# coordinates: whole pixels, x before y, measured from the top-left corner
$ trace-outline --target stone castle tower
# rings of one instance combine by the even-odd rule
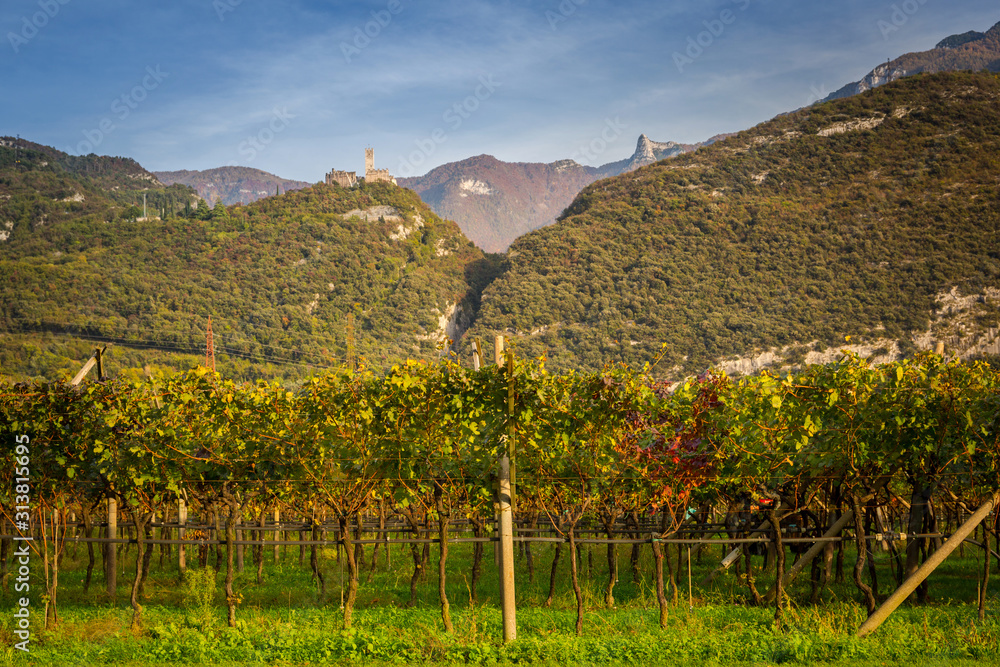
[[[386,182],[397,186],[395,178],[389,174],[388,169],[374,169],[374,148],[367,148],[365,152],[365,179],[366,183]]]
[[[395,178],[391,175],[387,169],[374,169],[374,148],[366,148],[365,153],[365,171],[364,180],[368,183],[375,183],[382,182],[397,185]],[[333,170],[326,175],[326,185],[337,185],[341,187],[354,187],[359,181],[356,172],[350,172]]]

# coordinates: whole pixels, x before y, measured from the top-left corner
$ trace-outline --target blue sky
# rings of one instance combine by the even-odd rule
[[[721,132],[741,130],[812,101],[869,72],[875,65],[910,51],[926,50],[948,34],[991,28],[1000,18],[996,0],[830,0],[826,2],[795,0],[622,0],[379,0],[356,2],[233,0],[5,0],[0,8],[0,134],[17,135],[76,154],[91,152],[132,157],[151,170],[202,169],[235,164],[264,169],[284,177],[316,182],[331,168],[363,171],[363,148],[374,145],[377,165],[400,175],[418,175],[444,163],[486,153],[508,161],[549,162],[570,157],[594,166],[629,156],[641,132],[659,141],[697,142]]]

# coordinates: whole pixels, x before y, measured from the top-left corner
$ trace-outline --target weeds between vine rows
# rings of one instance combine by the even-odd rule
[[[620,550],[620,580],[615,589],[616,609],[606,609],[602,601],[608,574],[603,546],[581,547],[580,562],[587,611],[583,637],[574,636],[575,604],[564,559],[552,608],[542,607],[548,591],[547,566],[551,561],[551,546],[535,547],[536,578],[530,583],[523,559],[518,562],[519,639],[510,646],[502,646],[495,571],[485,568],[478,601],[471,601],[463,576],[451,577],[449,595],[454,601],[455,634],[443,632],[432,574],[420,583],[416,606],[407,609],[410,570],[406,552],[394,547],[392,568],[386,566],[384,551],[371,582],[361,586],[354,629],[344,630],[339,604],[339,570],[333,548],[323,555],[328,597],[321,601],[307,565],[299,567],[297,549],[288,549],[276,565],[269,556],[264,584],[257,586],[251,566],[236,578],[236,588],[242,597],[237,628],[226,627],[226,605],[215,569],[191,570],[182,579],[175,563],[152,568],[147,586],[143,625],[136,631],[128,631],[131,616],[125,582],[113,604],[97,580],[85,594],[82,583],[86,549],[68,550],[62,571],[60,624],[47,632],[37,629],[30,656],[12,650],[9,619],[2,624],[0,664],[74,665],[247,664],[532,664],[692,664],[969,665],[1000,664],[1000,598],[993,592],[986,621],[977,622],[975,570],[983,563],[972,548],[948,561],[931,579],[931,604],[901,608],[875,636],[860,641],[852,636],[866,615],[849,575],[854,553],[845,553],[846,582],[832,584],[818,605],[808,604],[810,586],[804,579],[793,586],[783,632],[773,630],[772,609],[746,605],[745,586],[730,572],[707,588],[694,587],[693,609],[689,609],[686,587],[670,612],[667,630],[660,630],[651,576],[651,556],[645,548],[638,582],[633,583],[626,550]],[[719,550],[714,548],[692,559],[695,582],[718,563]],[[472,546],[454,545],[455,572],[469,572]],[[879,557],[879,576],[891,582],[887,559]],[[0,595],[2,608],[13,609],[13,592]],[[768,573],[755,571],[760,587],[770,585]]]

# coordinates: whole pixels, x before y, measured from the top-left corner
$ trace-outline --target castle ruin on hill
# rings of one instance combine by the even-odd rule
[[[367,148],[365,152],[365,172],[364,179],[366,183],[390,183],[397,186],[396,179],[389,173],[388,169],[374,169],[374,148]],[[337,170],[333,170],[326,175],[326,184],[331,185],[336,185],[347,188],[357,185],[359,180],[355,172],[350,172]]]

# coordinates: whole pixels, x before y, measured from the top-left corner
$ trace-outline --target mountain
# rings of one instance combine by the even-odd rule
[[[621,161],[606,164],[596,170],[600,177],[614,176],[634,170],[660,160],[694,150],[704,144],[690,145],[685,145],[674,142],[654,142],[644,134],[639,137],[635,152],[631,157]]]
[[[843,98],[858,94],[904,77],[922,73],[970,70],[974,71],[987,70],[1000,72],[1000,22],[985,33],[972,31],[959,35],[950,36],[941,41],[932,50],[907,54],[877,67],[860,81],[849,84],[828,96],[824,101]]]
[[[205,199],[210,207],[219,201],[228,206],[242,203],[247,204],[272,196],[279,192],[284,193],[309,187],[311,183],[284,179],[264,171],[252,168],[231,166],[201,171],[173,171],[155,172],[155,176],[165,184],[179,183],[193,187],[201,197]]]
[[[552,224],[582,188],[599,179],[631,171],[659,160],[693,150],[716,141],[719,137],[714,137],[703,144],[656,143],[643,134],[638,140],[635,153],[629,158],[597,167],[583,166],[570,159],[547,164],[503,162],[489,155],[483,155],[440,166],[422,177],[398,178],[400,186],[412,189],[440,215],[456,221],[468,237],[487,252],[503,252],[518,237],[530,231]]]
[[[186,205],[163,206],[162,215],[145,219],[124,210],[104,184],[131,181],[141,167],[130,161],[91,157],[88,168],[73,174],[54,162],[52,149],[6,143],[0,147],[0,273],[6,287],[0,294],[0,369],[10,377],[52,379],[74,373],[90,355],[95,341],[115,344],[107,366],[137,374],[143,366],[183,368],[205,361],[206,325],[212,317],[218,369],[231,377],[301,379],[317,368],[341,363],[352,353],[380,367],[408,358],[433,358],[442,353],[438,344],[446,334],[457,339],[475,316],[483,287],[493,276],[494,264],[463,235],[455,223],[441,219],[411,191],[380,183],[347,189],[322,184],[241,206],[191,209],[194,192],[181,184],[146,191],[150,200],[184,194]],[[98,180],[83,174],[97,172]]]
[[[196,204],[198,197],[194,190],[182,184],[165,185],[132,158],[90,155],[73,156],[51,147],[12,137],[0,137],[0,170],[4,170],[6,180],[2,184],[7,191],[0,200],[0,217],[6,229],[0,234],[10,235],[15,219],[25,216],[27,210],[31,208],[30,222],[34,226],[73,220],[86,215],[96,214],[109,221],[128,215],[133,218],[141,216],[144,202],[149,216],[170,215]]]
[[[658,376],[679,377],[718,364],[730,371],[751,371],[767,366],[831,360],[847,344],[863,354],[886,359],[945,342],[947,349],[967,355],[1000,351],[997,329],[1000,312],[1000,177],[1000,77],[987,73],[947,73],[906,78],[854,97],[828,102],[782,116],[707,147],[585,187],[556,224],[525,235],[510,245],[501,276],[484,292],[480,314],[464,341],[506,332],[520,355],[546,356],[552,369],[594,370],[609,362],[655,363]]]
[[[580,190],[598,178],[597,169],[582,166],[571,160],[549,164],[531,163],[506,163],[486,154],[435,168],[423,177],[398,179],[400,186],[413,189],[438,214],[457,221],[465,234],[479,247],[489,252],[502,252],[517,237],[551,223]]]

